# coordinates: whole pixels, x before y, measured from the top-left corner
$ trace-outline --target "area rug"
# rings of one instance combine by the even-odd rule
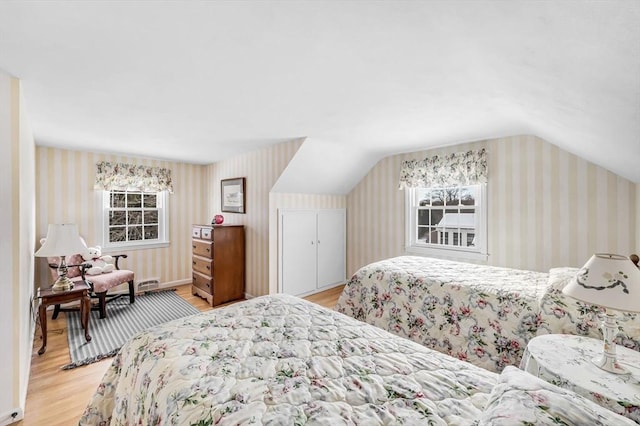
[[[168,321],[201,312],[172,291],[152,292],[137,296],[134,304],[130,304],[127,296],[112,301],[107,304],[107,317],[99,320],[99,312],[92,310],[89,322],[89,333],[92,338],[91,342],[85,342],[79,311],[67,312],[68,341],[71,359],[71,363],[62,367],[62,369],[71,369],[99,361],[105,358],[114,356],[127,340],[139,332],[156,325],[162,324]]]

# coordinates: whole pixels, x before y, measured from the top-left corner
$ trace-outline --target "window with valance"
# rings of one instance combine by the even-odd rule
[[[486,228],[486,212],[487,154],[485,148],[478,150],[473,150],[415,160],[404,161],[401,168],[399,188],[405,189],[407,214],[406,229],[406,250],[411,253],[444,256],[469,260],[486,260],[487,233]]]
[[[103,161],[96,164],[96,177],[94,189],[102,191],[102,208],[100,220],[102,224],[102,248],[107,249],[143,249],[168,246],[168,194],[173,192],[171,169],[123,163],[115,163]]]

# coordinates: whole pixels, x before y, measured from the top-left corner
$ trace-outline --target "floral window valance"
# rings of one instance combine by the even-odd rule
[[[399,188],[430,187],[442,187],[462,185],[462,186],[478,184],[487,182],[487,158],[485,148],[478,150],[473,150],[439,156],[428,157],[423,160],[408,160],[403,162],[400,174]]]
[[[171,170],[166,168],[145,166],[123,163],[118,163],[102,161],[96,164],[97,168],[95,184],[93,189],[104,190],[133,190],[145,192],[157,192],[164,191],[173,192],[173,188],[171,174]]]

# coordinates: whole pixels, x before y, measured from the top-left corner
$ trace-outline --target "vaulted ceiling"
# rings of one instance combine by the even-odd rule
[[[110,152],[207,164],[266,145],[301,137],[347,148],[352,155],[373,159],[395,153],[509,135],[533,134],[635,182],[640,182],[640,1],[627,1],[199,1],[0,1],[0,69],[21,79],[37,145]]]

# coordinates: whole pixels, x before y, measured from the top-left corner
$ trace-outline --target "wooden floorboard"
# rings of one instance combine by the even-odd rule
[[[111,358],[71,370],[61,370],[60,367],[71,362],[68,347],[65,313],[61,313],[56,321],[50,318],[51,312],[48,312],[48,332],[47,351],[40,357],[37,352],[41,345],[40,330],[38,326],[33,345],[30,374],[24,420],[15,424],[27,426],[35,426],[76,425],[84,409],[112,360]],[[343,286],[339,286],[304,298],[333,310]],[[205,300],[191,294],[189,285],[177,287],[177,294],[202,312],[212,309]]]

